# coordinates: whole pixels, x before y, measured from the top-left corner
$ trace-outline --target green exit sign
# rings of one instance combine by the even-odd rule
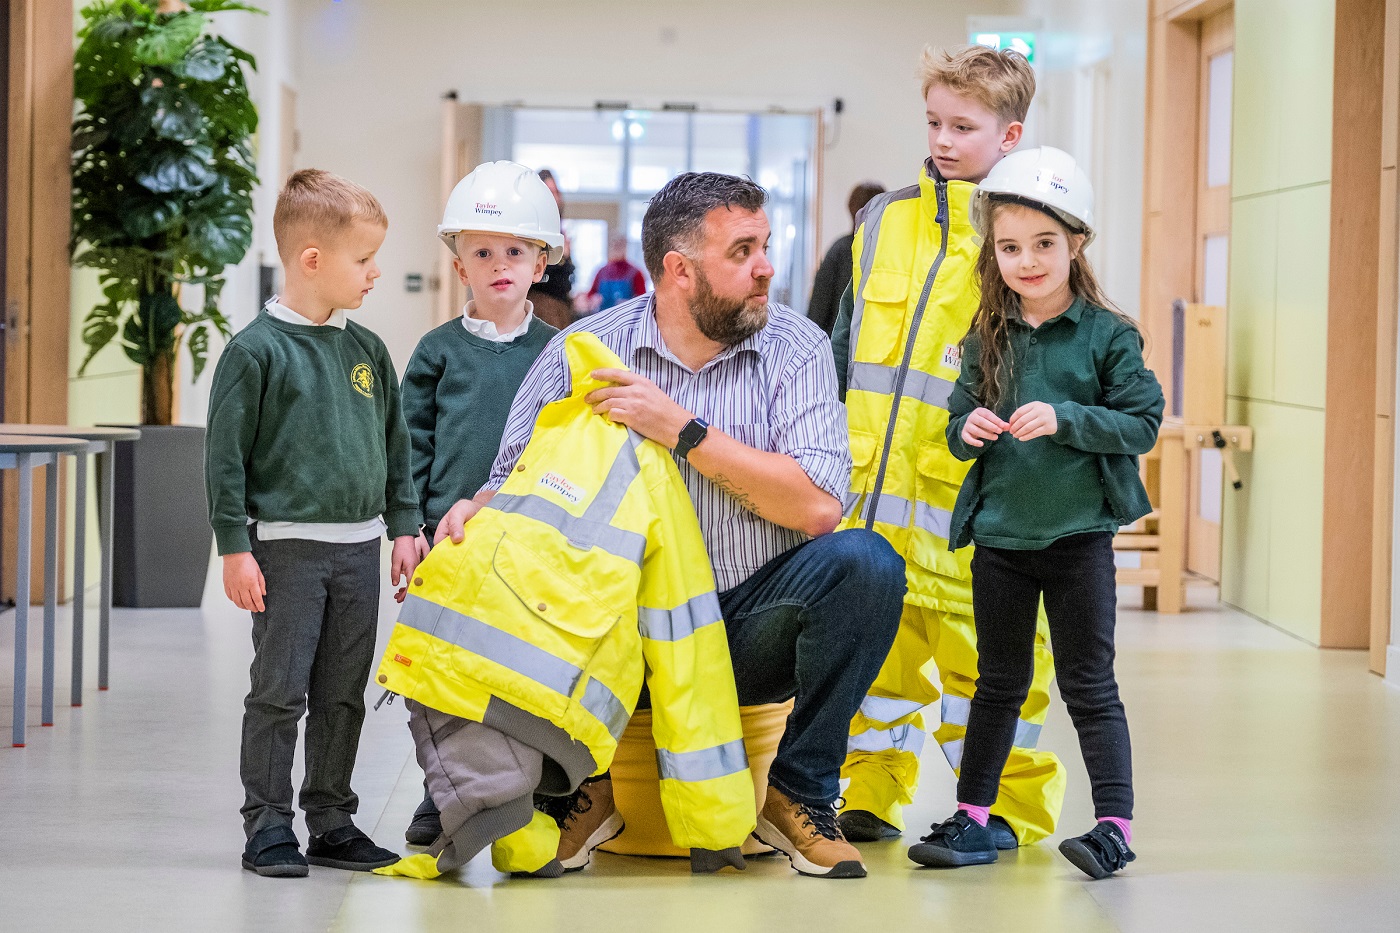
[[[1029,63],[1034,63],[1035,37],[1033,33],[1025,32],[976,32],[971,35],[971,43],[978,45],[983,45],[994,49],[1015,51],[1025,57]]]

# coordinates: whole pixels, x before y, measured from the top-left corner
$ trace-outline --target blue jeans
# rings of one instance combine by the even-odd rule
[[[906,586],[904,562],[884,538],[865,529],[850,529],[815,538],[771,560],[749,579],[719,596],[726,626],[740,705],[747,706],[796,700],[770,772],[769,782],[797,803],[828,806],[839,798],[839,772],[846,755],[850,723],[889,652],[898,628]]]

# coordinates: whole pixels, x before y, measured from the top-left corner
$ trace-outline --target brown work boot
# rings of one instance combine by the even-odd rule
[[[536,807],[556,820],[560,828],[560,839],[556,860],[569,872],[580,870],[588,865],[593,850],[620,834],[625,826],[622,817],[616,808],[610,778],[604,777],[584,782],[573,795],[566,797],[537,797]]]
[[[858,851],[844,837],[837,823],[835,806],[811,806],[794,802],[780,790],[770,784],[764,806],[758,816],[754,835],[762,842],[779,850],[787,856],[795,870],[806,875],[829,878],[863,878],[866,873]]]

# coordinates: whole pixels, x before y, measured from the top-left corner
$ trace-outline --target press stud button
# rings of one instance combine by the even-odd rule
[[[415,577],[413,581],[414,586],[423,586],[423,579],[420,577]]]
[[[538,612],[543,612],[547,611],[547,604],[543,602],[540,602],[537,607]]]
[[[380,674],[377,679],[380,684],[386,684],[388,679],[386,675]]]

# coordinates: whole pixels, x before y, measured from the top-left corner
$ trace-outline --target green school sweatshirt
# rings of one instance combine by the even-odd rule
[[[472,497],[487,481],[500,444],[512,400],[534,362],[557,329],[534,317],[525,334],[509,342],[492,342],[468,332],[459,316],[433,329],[421,339],[406,369],[402,387],[403,410],[412,444],[411,465],[418,501],[430,529],[434,529],[450,507],[460,499]]]
[[[264,312],[229,342],[218,364],[211,393],[206,444],[206,484],[210,515],[220,555],[250,551],[248,520],[318,523],[358,523],[382,515],[391,537],[416,534],[421,520],[410,469],[409,439],[400,407],[397,377],[385,344],[371,331],[352,321],[344,329],[287,323]]]
[[[973,543],[1008,549],[1041,549],[1068,535],[1114,530],[1147,514],[1151,507],[1138,474],[1137,457],[1154,447],[1165,404],[1160,384],[1143,361],[1141,335],[1128,322],[1081,299],[1060,315],[1035,328],[1019,318],[1011,321],[1012,365],[1011,389],[996,413],[1006,422],[1019,407],[1034,400],[1051,404],[1059,427],[1054,435],[1021,442],[1007,432],[980,448],[966,444],[960,435],[969,414],[981,405],[973,393],[980,379],[980,344],[975,334],[968,334],[963,347],[962,369],[951,396],[947,439],[951,452],[961,460],[977,459],[960,491],[951,524],[950,549]]]

